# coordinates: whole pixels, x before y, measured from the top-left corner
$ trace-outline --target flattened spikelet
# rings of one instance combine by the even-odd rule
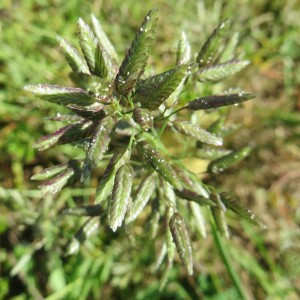
[[[189,275],[193,275],[193,262],[192,251],[189,237],[186,226],[184,220],[179,213],[174,213],[172,217],[170,218],[169,225],[173,238],[175,244],[180,257],[182,262],[184,265]]]

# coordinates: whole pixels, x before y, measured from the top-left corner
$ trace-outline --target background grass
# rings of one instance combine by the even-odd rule
[[[234,21],[234,28],[240,33],[241,49],[253,64],[239,75],[227,80],[225,85],[202,87],[198,91],[204,94],[230,87],[238,86],[257,95],[257,99],[237,109],[225,110],[229,123],[242,123],[242,128],[227,142],[235,148],[249,144],[255,149],[247,160],[235,168],[214,179],[215,184],[235,193],[257,213],[269,227],[264,232],[232,216],[229,221],[232,236],[231,240],[222,242],[227,255],[249,299],[297,299],[300,283],[300,230],[299,188],[300,168],[299,136],[300,132],[300,47],[299,40],[300,4],[297,0],[277,1],[260,0],[200,1],[131,1],[28,0],[24,1],[2,0],[0,6],[0,232],[0,299],[106,299],[240,299],[239,295],[214,244],[212,233],[205,240],[199,236],[193,236],[195,278],[188,278],[179,262],[171,271],[169,282],[164,290],[159,294],[159,281],[163,274],[153,272],[153,263],[158,245],[144,238],[143,228],[137,228],[134,248],[124,230],[113,234],[105,227],[101,227],[98,235],[86,242],[79,254],[70,258],[64,258],[65,245],[78,227],[79,219],[56,216],[64,206],[73,206],[89,199],[93,190],[79,186],[75,189],[66,189],[54,199],[50,197],[41,199],[37,186],[28,179],[37,170],[66,160],[67,156],[80,156],[80,152],[64,146],[37,154],[32,148],[33,141],[54,129],[54,125],[42,118],[61,109],[43,102],[23,91],[25,84],[46,83],[70,85],[68,66],[54,38],[57,34],[76,43],[76,23],[79,16],[88,21],[91,11],[99,18],[121,58],[146,12],[155,5],[159,10],[159,30],[150,64],[159,72],[173,65],[178,40],[182,29],[186,32],[196,52],[221,19],[227,17]]]

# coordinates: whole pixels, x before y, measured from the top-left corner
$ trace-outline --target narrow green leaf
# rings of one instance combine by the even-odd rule
[[[216,206],[210,208],[212,213],[213,218],[215,222],[217,230],[219,231],[221,235],[227,237],[225,238],[229,238],[229,230],[227,224],[225,215],[226,209],[218,194],[211,194],[211,197],[213,197],[214,201],[216,204]]]
[[[148,202],[154,192],[155,188],[155,176],[156,175],[152,174],[144,178],[139,185],[139,186],[133,198],[133,203],[131,209],[129,210],[124,223],[128,224],[132,222],[136,219]]]
[[[90,27],[80,18],[78,21],[78,30],[79,42],[81,49],[91,73],[103,78],[107,77],[108,73],[108,69],[106,63],[103,53],[103,51]]]
[[[179,213],[174,213],[172,217],[170,218],[169,225],[173,238],[175,244],[180,257],[182,262],[184,265],[189,275],[193,275],[193,262],[192,251],[189,237],[186,226],[184,220]]]
[[[208,39],[202,47],[198,55],[196,60],[199,65],[199,67],[203,67],[211,64],[215,62],[223,48],[224,43],[225,45],[225,40],[229,33],[230,25],[231,25],[229,21],[225,20],[225,21],[221,22],[218,26],[212,33]]]
[[[113,132],[115,128],[117,121],[116,117],[111,116],[107,116],[99,122],[99,124],[95,127],[90,145],[85,159],[82,171],[81,181],[83,181],[89,176],[92,171],[98,164],[103,157],[104,153],[107,151],[111,138]]]
[[[134,172],[132,166],[129,164],[125,164],[118,169],[115,176],[112,197],[110,202],[109,213],[109,224],[110,228],[114,231],[121,226],[127,209],[130,197]]]
[[[218,81],[229,76],[234,74],[240,71],[244,68],[249,65],[250,61],[245,61],[234,60],[223,63],[202,68],[198,71],[196,75],[197,79],[198,80],[202,82],[213,81]]]
[[[140,102],[142,107],[151,110],[151,111],[159,107],[176,89],[186,74],[190,72],[187,65],[180,65],[180,66],[160,74],[155,75],[144,80],[139,82],[135,93],[134,100]]]
[[[258,219],[256,215],[249,209],[245,207],[237,197],[225,192],[220,193],[221,200],[227,208],[231,210],[243,218],[252,223],[257,225],[262,229],[266,229],[266,227],[260,219]]]
[[[132,43],[120,67],[118,75],[116,77],[116,88],[119,93],[123,95],[127,94],[131,91],[134,86],[136,82],[141,76],[144,72],[153,43],[155,36],[156,27],[157,19],[157,9],[153,10],[150,10],[148,14],[145,18]]]
[[[177,66],[184,64],[186,64],[190,62],[192,57],[191,51],[191,47],[186,35],[185,32],[182,32],[181,35],[178,45],[177,53],[176,58],[176,62]]]
[[[231,152],[231,153],[217,159],[210,162],[206,170],[210,173],[216,174],[222,172],[228,168],[238,163],[248,156],[251,150],[251,148],[247,147],[245,147],[241,149],[240,150]]]
[[[33,180],[45,180],[54,176],[60,173],[66,169],[68,168],[68,163],[63,163],[65,164],[61,164],[48,168],[45,169],[41,172],[32,176],[30,179]]]
[[[66,58],[72,70],[79,73],[90,74],[89,69],[85,61],[80,55],[77,50],[61,37],[57,36],[57,40],[60,44],[60,45],[64,52]]]
[[[87,205],[89,206],[84,206],[80,207],[70,208],[66,209],[61,212],[62,215],[83,216],[91,216],[89,217],[101,216],[104,212],[101,206],[99,205]]]
[[[140,125],[145,131],[148,131],[153,125],[153,118],[150,111],[146,109],[142,108],[135,108],[133,111],[133,117],[134,121]]]
[[[129,151],[125,149],[120,149],[122,150],[117,150],[114,154],[106,168],[104,173],[97,187],[95,199],[95,203],[100,203],[107,199],[111,194],[113,189],[114,180],[117,169],[118,169],[129,159],[130,155],[130,151]]]
[[[80,228],[67,246],[67,248],[65,254],[66,256],[71,255],[72,255],[78,252],[80,245],[88,239],[94,234],[95,234],[98,229],[100,225],[100,218],[94,218],[92,217],[87,220]]]
[[[39,149],[37,150],[42,151],[54,146],[54,145],[59,144],[64,144],[73,142],[89,136],[93,128],[93,124],[92,121],[86,121],[82,122],[79,122],[75,124],[71,124],[66,126],[59,129],[55,132],[51,134],[42,137],[37,141],[34,143],[33,147]]]
[[[256,96],[252,94],[249,94],[242,92],[235,94],[222,95],[218,95],[203,97],[197,98],[193,100],[188,103],[187,108],[191,110],[197,110],[215,108],[234,104],[236,105],[242,102],[255,98]]]
[[[221,146],[223,143],[223,139],[201,128],[200,127],[186,121],[174,121],[173,124],[175,129],[179,132],[188,136],[192,137],[201,142],[217,146]]]
[[[138,149],[143,159],[159,174],[175,188],[179,190],[183,189],[182,188],[182,185],[175,172],[171,166],[168,163],[160,154],[160,153],[149,144],[145,142],[141,142],[139,143],[138,144]]]
[[[94,32],[97,38],[99,43],[103,49],[111,58],[115,64],[118,64],[118,57],[116,51],[114,47],[110,41],[102,27],[102,26],[98,19],[92,14],[91,16]]]
[[[58,104],[63,106],[67,106],[69,104],[74,104],[78,105],[85,106],[93,104],[95,100],[93,96],[81,88],[65,87],[60,86],[56,85],[42,84],[35,85],[29,85],[24,87],[24,89],[38,95],[42,99],[52,103]]]

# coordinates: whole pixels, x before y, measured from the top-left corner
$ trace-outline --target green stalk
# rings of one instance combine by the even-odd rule
[[[217,247],[220,253],[221,258],[233,283],[236,288],[239,295],[241,299],[247,300],[248,298],[242,283],[239,278],[239,276],[233,266],[230,259],[229,254],[227,250],[225,245],[223,243],[222,239],[216,229],[215,225],[211,220],[212,231],[214,239],[215,244]]]

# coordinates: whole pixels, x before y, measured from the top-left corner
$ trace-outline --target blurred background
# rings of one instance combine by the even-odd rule
[[[65,206],[75,206],[76,201],[88,201],[94,190],[88,185],[64,190],[56,197],[41,198],[37,185],[29,178],[38,171],[81,154],[80,150],[62,146],[43,152],[36,152],[31,144],[40,137],[56,129],[54,124],[42,118],[61,111],[60,107],[41,101],[22,89],[26,84],[47,83],[67,86],[72,84],[68,77],[69,67],[55,39],[57,34],[76,44],[77,19],[81,17],[89,24],[91,12],[98,17],[121,58],[124,54],[147,11],[155,6],[159,9],[159,27],[158,34],[149,64],[159,73],[174,66],[178,41],[182,30],[186,32],[195,54],[219,22],[225,18],[232,20],[234,29],[239,35],[240,44],[239,49],[252,64],[245,70],[220,84],[203,88],[203,95],[231,87],[240,87],[246,91],[257,95],[257,99],[237,108],[225,110],[229,123],[243,125],[228,141],[234,148],[249,145],[255,149],[247,160],[214,179],[217,187],[236,193],[267,225],[267,230],[263,231],[232,216],[228,220],[232,235],[230,241],[224,241],[227,253],[249,299],[299,299],[300,285],[300,205],[300,41],[299,37],[300,19],[300,2],[296,0],[218,0],[141,1],[125,0],[106,1],[52,0],[0,0],[0,299],[119,299],[239,299],[238,293],[227,272],[210,233],[205,240],[200,236],[193,236],[193,250],[196,270],[194,278],[189,278],[179,261],[171,271],[168,283],[163,291],[159,292],[161,274],[153,272],[152,264],[157,258],[151,241],[143,237],[143,227],[138,230],[137,246],[133,248],[124,232],[111,233],[106,227],[100,228],[99,233],[84,244],[78,254],[68,258],[64,257],[65,246],[83,220],[70,217],[59,217],[58,212]]]

